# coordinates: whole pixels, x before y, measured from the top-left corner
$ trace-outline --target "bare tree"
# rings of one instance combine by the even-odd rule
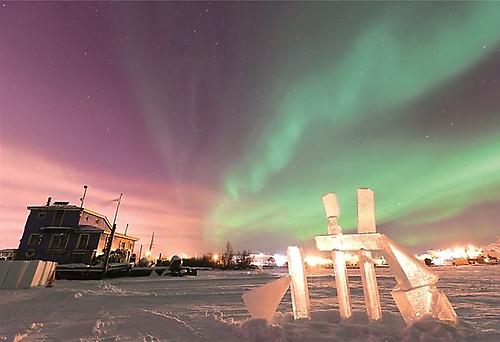
[[[233,248],[232,247],[229,241],[227,241],[226,246],[226,248],[224,254],[223,252],[221,257],[223,266],[225,268],[229,268],[231,265],[234,254]]]

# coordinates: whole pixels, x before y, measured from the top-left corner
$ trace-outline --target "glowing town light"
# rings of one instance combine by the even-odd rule
[[[276,266],[281,267],[285,266],[288,260],[287,256],[280,254],[274,254],[273,257],[275,261],[276,265]]]
[[[212,257],[213,261],[217,262],[219,259],[219,255],[217,254],[213,254]]]
[[[294,316],[294,319],[310,319],[310,306],[309,297],[306,274],[305,273],[303,261],[300,249],[296,246],[288,246],[288,270],[291,277],[291,290],[292,304]]]
[[[482,249],[477,247],[473,245],[469,245],[466,247],[457,247],[439,250],[431,250],[426,253],[419,255],[418,258],[422,260],[426,259],[430,259],[434,265],[451,265],[455,260],[462,259],[475,259],[482,255],[483,253]]]
[[[309,255],[304,258],[304,263],[311,267],[320,266],[324,266],[331,265],[333,264],[333,260],[328,258],[326,258],[319,256]]]

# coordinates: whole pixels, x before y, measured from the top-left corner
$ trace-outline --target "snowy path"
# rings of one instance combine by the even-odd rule
[[[200,276],[189,278],[176,278],[152,276],[147,278],[124,278],[107,281],[58,281],[55,288],[38,288],[27,290],[1,290],[0,295],[0,340],[12,341],[16,339],[26,341],[38,340],[55,341],[217,341],[273,340],[308,341],[328,340],[334,337],[349,341],[369,338],[395,340],[439,336],[445,339],[500,340],[500,267],[467,267],[435,268],[441,278],[439,285],[447,294],[462,321],[458,329],[431,322],[405,330],[389,292],[395,282],[386,269],[377,269],[384,317],[384,324],[367,325],[363,311],[361,282],[356,270],[350,270],[351,293],[356,314],[352,324],[339,324],[333,277],[324,269],[321,274],[309,277],[311,303],[314,313],[312,321],[295,323],[290,317],[291,305],[289,292],[279,306],[280,322],[278,326],[270,327],[258,321],[250,321],[241,299],[243,291],[270,281],[276,275],[271,273],[220,272],[214,271],[200,272]]]

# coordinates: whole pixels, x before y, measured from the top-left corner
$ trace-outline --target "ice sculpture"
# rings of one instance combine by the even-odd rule
[[[288,269],[291,280],[291,294],[294,319],[306,319],[310,318],[310,303],[306,276],[304,268],[304,264],[300,249],[296,246],[289,246],[287,251],[288,257]]]
[[[339,306],[340,318],[345,319],[352,317],[352,310],[350,300],[350,292],[348,284],[348,279],[344,252],[332,250],[332,256],[337,293],[337,295]],[[342,230],[337,221],[340,214],[337,198],[334,193],[329,193],[322,197],[325,212],[328,222],[328,233],[332,235],[342,235]]]
[[[265,319],[268,323],[272,323],[276,310],[287,290],[290,284],[290,276],[285,276],[264,285],[243,293],[243,300],[253,319]]]
[[[368,316],[372,320],[378,320],[382,318],[380,299],[373,260],[371,252],[376,251],[384,255],[396,279],[397,286],[391,293],[404,320],[409,325],[425,316],[431,316],[437,319],[453,323],[457,323],[457,316],[446,295],[436,285],[439,278],[411,253],[384,235],[376,232],[374,204],[374,192],[369,189],[357,189],[358,222],[358,234],[342,234],[342,229],[338,223],[340,212],[336,195],[332,193],[327,194],[322,198],[328,223],[328,235],[315,237],[317,248],[321,251],[332,252],[340,315],[343,320],[352,316],[349,287],[344,253],[358,253],[359,263],[366,307]],[[307,283],[302,256],[299,248],[295,246],[288,247],[289,271],[294,319],[310,318],[310,307]],[[271,321],[275,311],[288,286],[283,278],[244,294],[243,299],[253,318],[264,318]]]
[[[374,268],[370,252],[379,251],[383,253],[397,281],[397,287],[392,291],[392,295],[401,314],[408,325],[428,314],[437,319],[456,323],[457,319],[456,313],[444,293],[436,288],[436,284],[439,278],[411,253],[407,251],[384,235],[376,232],[374,215],[373,192],[368,189],[358,189],[358,234],[316,236],[316,243],[319,250],[332,252],[335,258],[338,252],[357,252],[360,257],[360,267],[366,305],[369,317],[374,320],[381,319],[380,303]],[[340,311],[345,310],[340,297],[343,289],[336,288],[339,294],[339,301]],[[328,194],[322,198],[325,204],[325,197],[333,198],[334,194]],[[338,262],[334,259],[334,268]],[[334,203],[331,199],[329,203]],[[340,212],[337,207],[336,212]],[[346,285],[342,283],[342,287]]]

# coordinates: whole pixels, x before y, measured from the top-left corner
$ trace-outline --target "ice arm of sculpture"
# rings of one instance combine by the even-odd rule
[[[320,251],[330,251],[334,250],[343,251],[357,251],[362,249],[372,251],[382,250],[382,234],[378,233],[372,233],[368,234],[355,234],[333,235],[316,236],[315,238],[317,247]]]
[[[436,284],[439,279],[437,275],[430,271],[428,267],[414,256],[414,254],[397,244],[386,236],[383,234],[382,241],[382,249],[387,262],[395,276],[399,288],[405,290],[427,285]]]
[[[288,268],[291,279],[291,294],[294,319],[306,319],[310,318],[310,305],[307,281],[307,278],[305,273],[302,255],[300,249],[296,246],[289,246],[287,250],[288,260]]]
[[[334,271],[340,315],[342,319],[346,319],[352,317],[352,309],[350,299],[350,293],[344,252],[329,250],[332,251],[332,257],[334,265]],[[322,197],[325,212],[328,222],[328,233],[332,236],[342,236],[342,230],[337,220],[340,214],[337,198],[335,193],[328,193]]]
[[[387,261],[390,267],[394,273],[400,289],[409,289],[420,286],[437,283],[438,277],[433,273],[420,261],[410,252],[400,246],[383,234],[375,233],[369,234],[357,234],[317,236],[315,237],[317,246],[320,251],[355,251],[363,249],[370,251],[383,251]]]

